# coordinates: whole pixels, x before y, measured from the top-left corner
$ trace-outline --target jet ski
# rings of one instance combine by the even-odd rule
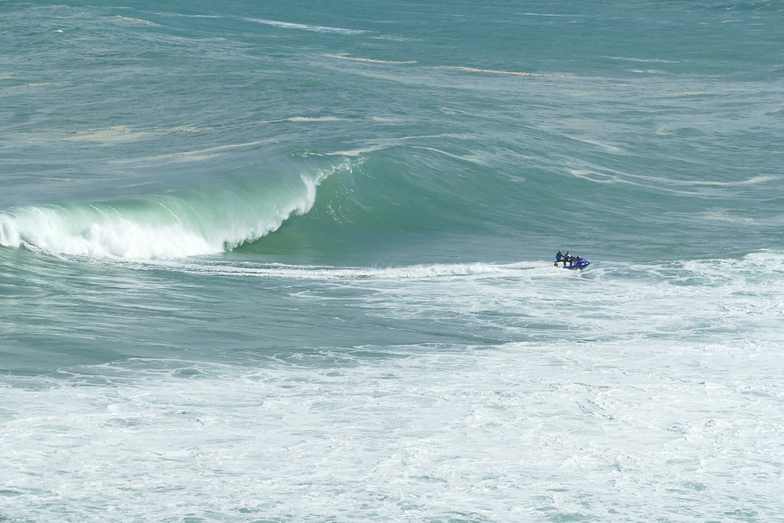
[[[556,261],[555,264],[556,267],[561,267],[561,268],[574,270],[578,269],[582,270],[586,268],[590,263],[589,261],[579,256],[576,256],[570,260],[572,261]]]

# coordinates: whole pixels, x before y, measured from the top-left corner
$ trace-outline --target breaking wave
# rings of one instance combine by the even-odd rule
[[[327,177],[337,171],[351,168],[350,162],[343,162],[333,168],[272,183],[232,182],[220,187],[202,188],[116,201],[23,207],[0,212],[0,245],[8,247],[24,247],[32,250],[64,255],[79,255],[133,259],[174,259],[192,256],[216,254],[256,240],[277,229],[290,217],[307,213],[315,204],[317,187]]]

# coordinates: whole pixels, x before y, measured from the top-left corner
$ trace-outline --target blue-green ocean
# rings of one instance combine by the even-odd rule
[[[784,46],[784,3],[779,0],[490,0],[182,1],[4,0],[0,2],[0,522],[525,522],[784,522]],[[584,272],[553,267],[559,248],[592,261]]]

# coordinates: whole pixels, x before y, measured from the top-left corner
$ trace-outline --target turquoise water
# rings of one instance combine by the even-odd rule
[[[0,521],[511,521],[782,521],[782,317],[784,69],[784,6],[777,2],[415,2],[157,3],[140,1],[122,4],[7,2],[0,5],[0,345]],[[579,274],[551,267],[557,249],[583,255],[593,264]]]

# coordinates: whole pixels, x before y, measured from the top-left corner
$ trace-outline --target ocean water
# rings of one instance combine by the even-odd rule
[[[780,1],[656,0],[305,2],[8,1],[0,9],[0,521],[325,522],[783,522],[784,468],[784,5]],[[551,266],[558,248],[592,261],[582,273]]]

